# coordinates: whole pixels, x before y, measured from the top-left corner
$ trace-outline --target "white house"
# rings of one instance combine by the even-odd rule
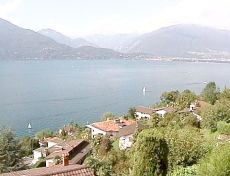
[[[121,129],[120,130],[117,136],[118,138],[119,136],[119,148],[120,150],[124,150],[131,147],[133,143],[133,136],[138,129],[142,129],[145,127],[137,122],[133,124],[128,126],[124,127]]]
[[[128,126],[132,124],[137,123],[133,120],[125,120],[118,119],[114,120],[108,120],[100,122],[92,123],[94,124],[86,125],[86,126],[91,129],[91,133],[92,137],[93,138],[98,135],[102,135],[115,136],[118,134],[119,130],[126,126]]]
[[[137,107],[135,108],[136,110],[135,115],[137,120],[144,119],[150,119],[151,115],[156,111],[154,109],[142,106]]]
[[[45,147],[41,147],[39,148],[38,148],[34,150],[33,151],[33,159],[32,164],[34,164],[42,157],[46,157],[46,148]]]
[[[161,116],[162,117],[166,116],[165,115],[165,114],[175,112],[175,109],[171,107],[164,107],[166,108],[161,108],[155,111],[155,113]]]
[[[63,142],[63,140],[57,137],[53,137],[51,138],[47,138],[46,140],[48,144],[48,148],[52,147],[53,146]]]

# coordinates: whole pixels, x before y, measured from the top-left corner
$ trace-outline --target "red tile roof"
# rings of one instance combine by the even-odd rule
[[[117,122],[120,120],[107,120],[108,121],[97,122],[90,125],[96,128],[100,129],[106,132],[117,132],[119,131],[121,127],[126,126],[128,126],[132,124],[137,123],[133,120],[121,120],[119,121],[121,122]]]
[[[58,165],[59,166],[47,167],[37,168],[25,170],[13,172],[10,173],[0,174],[2,176],[95,176],[95,175],[92,169],[88,167],[81,165],[70,165],[66,166]]]

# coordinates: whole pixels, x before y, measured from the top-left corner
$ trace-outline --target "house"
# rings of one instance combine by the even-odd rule
[[[56,164],[55,163],[56,159],[59,158],[59,159],[64,157],[67,158],[69,163],[72,164],[82,164],[82,163],[91,150],[90,144],[86,141],[82,140],[72,140],[70,141],[65,141],[59,144],[55,145],[50,148],[48,148],[48,154],[46,157],[46,167],[49,167]]]
[[[133,136],[135,132],[137,129],[137,125],[135,122],[134,124],[127,126],[121,129],[120,130],[117,136],[119,139],[119,146],[120,150],[124,150],[131,147],[131,146],[133,142]]]
[[[91,129],[92,138],[93,138],[98,135],[101,135],[106,136],[104,135],[112,136],[116,136],[118,134],[119,130],[126,126],[127,126],[137,123],[133,120],[126,120],[116,119],[114,120],[108,120],[100,122],[93,123],[89,125],[86,125],[87,127]]]
[[[150,119],[151,115],[155,112],[155,110],[151,108],[142,106],[137,107],[135,108],[136,110],[135,115],[137,120],[144,119]]]
[[[63,140],[58,137],[52,137],[48,138],[45,140],[48,146],[48,148],[52,147],[53,146],[63,142]]]
[[[131,147],[133,143],[133,137],[136,131],[139,130],[146,128],[147,127],[143,125],[138,122],[135,123],[131,125],[127,126],[126,126],[120,129],[118,134],[117,136],[119,139],[119,148],[120,150],[124,150]]]
[[[46,147],[42,147],[38,148],[34,150],[33,151],[33,159],[32,164],[35,164],[40,158],[48,156],[47,155],[47,151]]]
[[[155,113],[161,116],[162,117],[166,116],[165,115],[165,114],[175,112],[176,110],[172,107],[165,107],[163,108],[155,109]]]
[[[25,170],[13,172],[1,174],[3,176],[95,176],[94,171],[90,168],[83,165],[58,165],[56,166],[51,167],[47,168],[47,167],[36,168]]]
[[[152,114],[156,113],[157,114],[161,116],[162,117],[164,117],[166,113],[171,113],[176,111],[173,107],[169,107],[155,108],[156,109],[140,106],[136,108],[136,113],[135,111],[136,118],[137,120],[144,119],[150,119]]]
[[[67,158],[69,163],[72,164],[82,164],[82,163],[91,150],[90,144],[86,141],[82,140],[78,140],[64,141],[55,137],[56,138],[50,139],[49,137],[48,142],[48,147],[41,147],[33,151],[34,157],[34,159],[32,163],[36,163],[39,159],[39,158],[44,157],[46,160],[46,167],[49,167],[55,165],[58,158],[60,160],[64,158],[64,157]]]

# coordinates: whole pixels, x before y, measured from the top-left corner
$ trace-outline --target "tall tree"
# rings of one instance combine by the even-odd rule
[[[129,108],[127,115],[128,119],[136,119],[135,114],[136,110],[133,106],[133,108]]]
[[[160,98],[162,103],[170,104],[171,103],[175,103],[177,98],[178,98],[178,97],[180,93],[177,89],[176,91],[164,92],[161,96]]]
[[[0,173],[9,172],[22,169],[23,167],[23,165],[20,158],[20,148],[19,144],[11,130],[6,128],[2,128],[1,130],[0,128]]]
[[[183,90],[185,91],[181,92],[176,101],[176,102],[180,109],[188,108],[192,102],[194,102],[197,98],[196,94],[189,90]]]
[[[201,94],[202,98],[206,101],[213,105],[216,101],[218,98],[219,91],[215,83],[216,82],[209,82],[203,90]]]

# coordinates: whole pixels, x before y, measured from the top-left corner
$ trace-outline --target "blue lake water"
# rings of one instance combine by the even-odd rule
[[[162,92],[170,90],[179,90],[190,89],[196,92],[200,92],[205,85],[204,82],[215,81],[221,89],[230,86],[230,64],[206,63],[172,62],[157,61],[111,60],[54,60],[46,61],[39,60],[35,61],[0,61],[0,126],[6,126],[12,128],[19,135],[27,135],[27,126],[30,121],[34,132],[47,128],[55,130],[72,121],[77,123],[84,124],[99,120],[104,112],[113,112],[118,115],[126,113],[128,108],[139,105],[151,105],[158,101]],[[144,97],[142,90],[146,86],[146,93]]]

